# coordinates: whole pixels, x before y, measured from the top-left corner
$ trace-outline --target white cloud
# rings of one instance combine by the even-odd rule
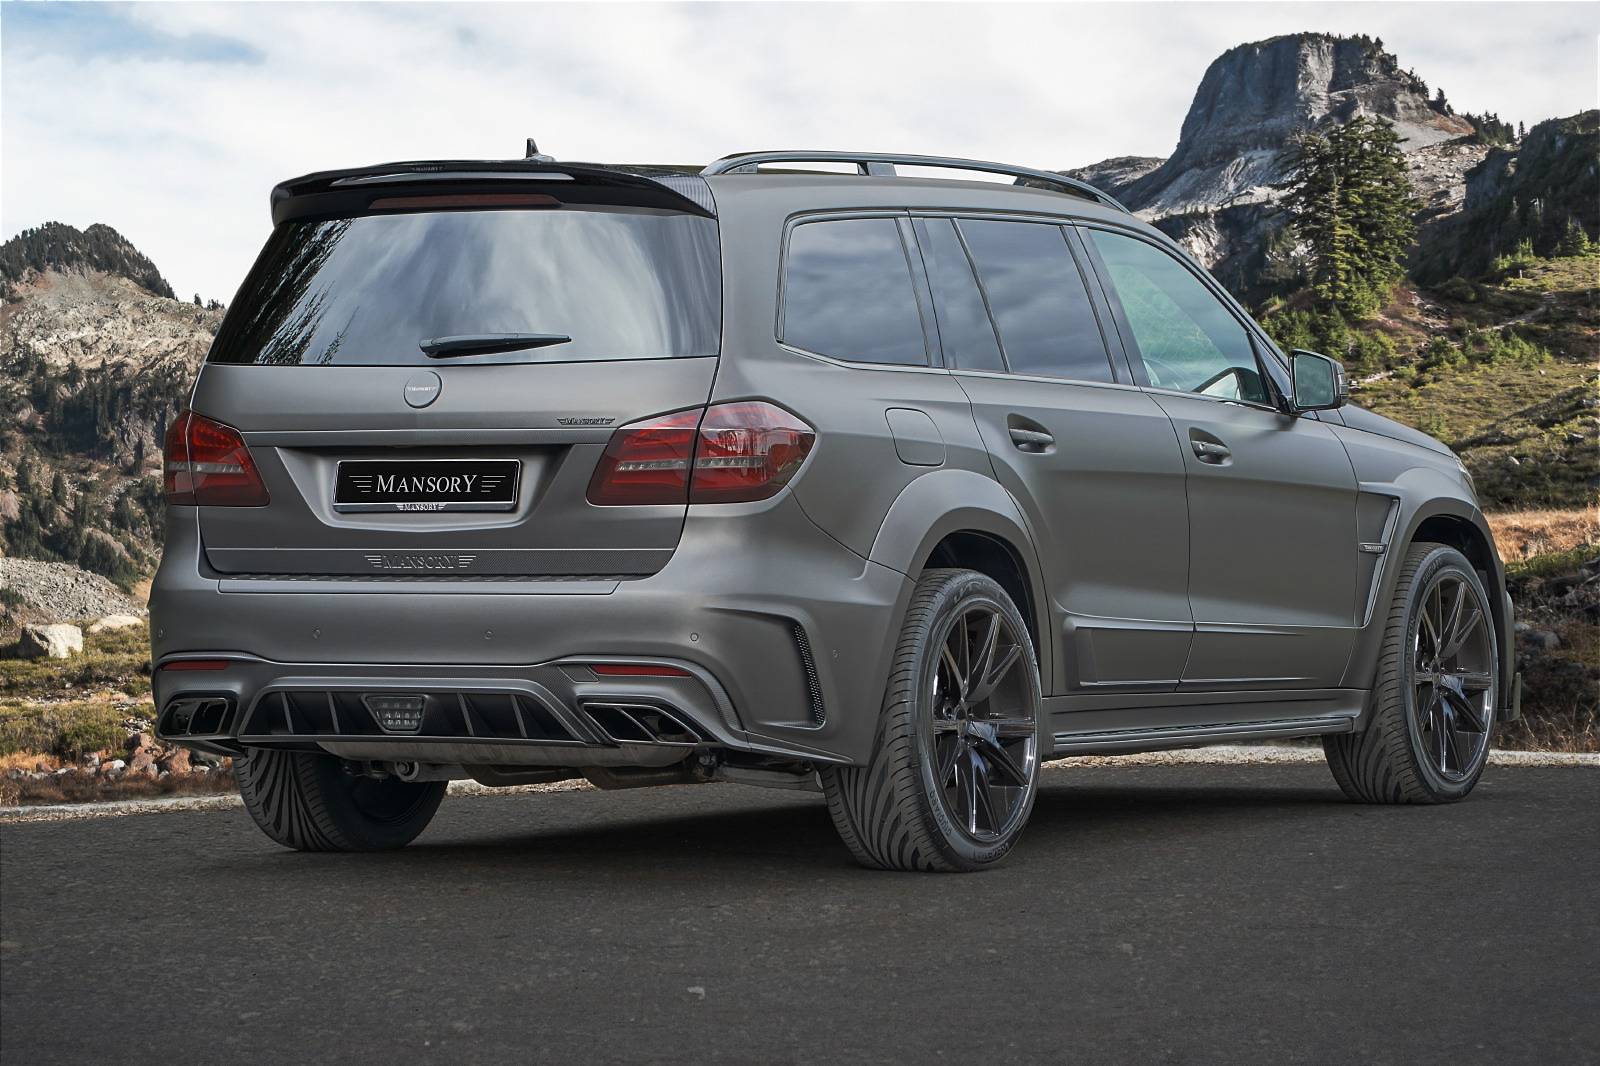
[[[2,4],[0,237],[49,219],[114,225],[154,259],[179,292],[229,299],[269,227],[265,199],[273,182],[306,171],[401,158],[516,156],[528,134],[558,157],[696,163],[735,150],[774,146],[871,148],[998,158],[1043,167],[1075,166],[1117,154],[1167,154],[1205,66],[1232,45],[1299,30],[1373,34],[1460,108],[1532,122],[1595,106],[1595,4],[972,4],[514,5],[133,5],[38,21]]]

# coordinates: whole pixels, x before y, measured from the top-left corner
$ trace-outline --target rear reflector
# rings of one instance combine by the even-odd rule
[[[212,672],[226,670],[230,663],[225,660],[178,660],[163,664],[159,669],[177,671],[207,671]]]
[[[813,428],[785,410],[765,402],[745,401],[715,405],[702,411],[686,411],[623,427],[615,431],[590,481],[588,500],[599,505],[750,502],[775,496],[802,465],[816,440]]]
[[[688,670],[665,664],[642,664],[600,663],[589,666],[595,674],[603,676],[651,676],[684,677],[692,676]]]
[[[192,411],[183,411],[172,424],[165,437],[163,491],[168,504],[211,506],[263,506],[269,503],[269,496],[246,445],[237,430]]]

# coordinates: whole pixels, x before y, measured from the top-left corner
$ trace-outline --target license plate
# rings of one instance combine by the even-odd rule
[[[378,460],[370,461],[341,461],[337,466],[334,509],[340,512],[401,512],[510,511],[516,506],[520,469],[519,460]]]

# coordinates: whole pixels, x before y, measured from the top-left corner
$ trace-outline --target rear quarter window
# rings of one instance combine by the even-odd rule
[[[434,338],[487,334],[559,334],[571,341],[527,350],[469,355],[450,362],[526,363],[710,356],[720,349],[721,285],[717,222],[678,212],[566,207],[559,209],[431,211],[285,223],[276,228],[241,290],[208,357],[215,363],[271,365],[367,365],[432,364],[419,345]]]
[[[798,224],[790,230],[784,272],[781,341],[805,350],[847,361],[925,366],[929,358],[906,250],[894,218],[828,219]]]

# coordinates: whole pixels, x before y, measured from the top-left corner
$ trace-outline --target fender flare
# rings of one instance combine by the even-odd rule
[[[1029,589],[1040,647],[1041,680],[1048,687],[1055,670],[1055,617],[1032,536],[1023,513],[1009,493],[995,479],[969,470],[941,469],[916,478],[901,491],[890,507],[874,539],[868,559],[915,579],[936,546],[950,534],[969,531],[985,534],[1004,542],[1015,554]],[[898,604],[894,623],[897,630],[907,604]]]

